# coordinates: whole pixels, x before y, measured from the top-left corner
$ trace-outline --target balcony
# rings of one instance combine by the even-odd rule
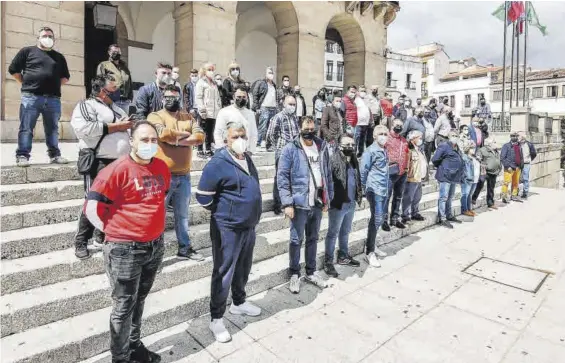
[[[424,90],[422,90],[421,93],[421,97],[423,98],[427,98],[428,96],[428,90],[426,89]]]
[[[389,88],[396,89],[397,87],[397,80],[387,79],[387,85],[386,83],[387,88]]]
[[[412,90],[416,90],[416,82],[410,81],[411,82],[406,82],[405,89]]]

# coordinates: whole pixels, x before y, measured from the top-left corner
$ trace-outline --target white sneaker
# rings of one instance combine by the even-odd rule
[[[57,156],[50,159],[50,163],[55,164],[67,164],[70,162],[67,159],[61,156]]]
[[[291,276],[291,277],[289,285],[289,289],[292,293],[297,294],[299,293],[300,289],[300,279],[298,275],[296,274],[295,274]]]
[[[365,258],[366,260],[371,267],[374,267],[377,268],[382,266],[378,260],[377,255],[373,252],[372,252],[365,256]]]
[[[93,239],[92,242],[92,247],[96,249],[102,249],[104,247],[104,243],[102,242],[96,241],[98,240]]]
[[[305,276],[305,280],[311,283],[320,288],[325,288],[327,287],[327,283],[322,277],[317,274],[317,272],[315,272],[311,275],[307,275]]]
[[[377,256],[380,257],[386,257],[389,255],[384,251],[382,250],[377,247],[375,247],[375,251],[374,251]]]
[[[258,316],[261,314],[261,308],[247,301],[242,304],[237,306],[236,305],[232,303],[230,308],[229,311],[231,314],[237,315]]]
[[[229,333],[225,327],[224,322],[222,318],[218,319],[213,319],[210,323],[209,328],[212,332],[217,342],[224,343],[231,341],[231,334]]]

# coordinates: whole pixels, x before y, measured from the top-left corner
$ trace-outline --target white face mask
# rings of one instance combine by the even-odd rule
[[[365,97],[367,93],[363,91],[359,93],[359,94],[361,98],[365,98]]]
[[[158,150],[158,145],[155,143],[150,143],[139,142],[137,148],[136,152],[137,156],[144,160],[149,160],[155,156]]]
[[[45,48],[50,49],[52,48],[54,44],[54,40],[51,38],[45,37],[43,37],[39,39],[40,44]]]
[[[171,76],[173,80],[177,81],[176,80],[179,78],[179,73],[177,72],[173,72]]]
[[[288,114],[294,114],[296,110],[296,106],[286,105],[285,104],[284,109]]]
[[[290,82],[288,81],[284,81],[283,84],[286,88],[287,87],[290,85]]]
[[[195,76],[191,76],[191,79],[192,83],[196,83],[198,81],[198,77],[196,74]]]
[[[218,86],[222,85],[222,81],[221,80],[217,80],[215,81]]]
[[[206,76],[209,78],[213,78],[214,74],[214,72],[212,71],[206,71]]]
[[[384,135],[378,135],[377,137],[377,141],[379,145],[384,146],[386,143],[388,139],[388,136]]]
[[[266,78],[269,80],[273,80],[274,76],[275,75],[271,73],[267,73],[269,74],[266,74]]]
[[[240,71],[236,69],[235,69],[231,71],[231,75],[234,77],[238,77],[240,73]]]
[[[172,77],[169,75],[160,75],[158,78],[158,82],[163,85],[167,85],[171,83],[172,83]]]
[[[417,146],[421,146],[423,144],[423,140],[422,139],[418,139],[420,140],[417,140],[416,144]]]
[[[237,155],[242,155],[246,152],[247,148],[247,141],[242,138],[239,138],[233,142],[231,148]]]

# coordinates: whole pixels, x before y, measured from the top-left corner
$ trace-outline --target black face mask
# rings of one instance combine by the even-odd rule
[[[341,150],[344,155],[350,157],[348,156],[352,156],[354,152],[354,149],[350,147],[342,147]]]
[[[238,108],[242,108],[246,106],[247,104],[247,99],[237,98],[236,97],[235,103]]]
[[[486,103],[486,101],[481,101],[480,103],[481,105],[485,105]]]
[[[421,105],[421,101],[419,99],[417,102],[417,105]]]
[[[393,129],[394,132],[398,134],[402,131],[402,127],[400,126],[395,126]]]
[[[117,52],[113,52],[110,54],[110,58],[115,61],[120,60],[121,58],[121,54]]]
[[[315,136],[315,132],[313,131],[309,131],[309,130],[307,131],[301,131],[301,135],[304,140],[313,140]]]
[[[372,91],[372,95],[376,97],[378,95],[378,91]]]
[[[511,142],[513,143],[517,143],[518,142],[518,138],[516,137],[511,137]]]
[[[165,100],[164,104],[164,108],[168,111],[172,112],[176,112],[179,110],[180,106],[180,100],[176,99],[171,99],[169,100]]]

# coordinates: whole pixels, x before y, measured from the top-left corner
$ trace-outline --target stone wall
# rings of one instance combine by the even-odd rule
[[[60,1],[37,2],[11,1],[3,3],[2,21],[5,30],[2,50],[4,62],[3,73],[3,96],[1,101],[3,112],[0,124],[2,137],[2,141],[12,141],[16,139],[19,126],[20,86],[8,72],[8,67],[17,52],[23,47],[37,44],[37,30],[43,26],[50,26],[55,32],[55,49],[65,55],[71,75],[70,82],[62,87],[62,114],[59,126],[59,139],[74,139],[74,134],[69,125],[70,116],[74,107],[79,100],[85,98],[84,77],[84,2]],[[34,139],[44,139],[41,117],[35,129]]]
[[[537,156],[531,166],[530,177],[531,184],[538,187],[555,188],[559,188],[561,177],[561,168],[560,164],[561,160],[561,143],[553,143],[549,144],[535,145],[537,152]]]

